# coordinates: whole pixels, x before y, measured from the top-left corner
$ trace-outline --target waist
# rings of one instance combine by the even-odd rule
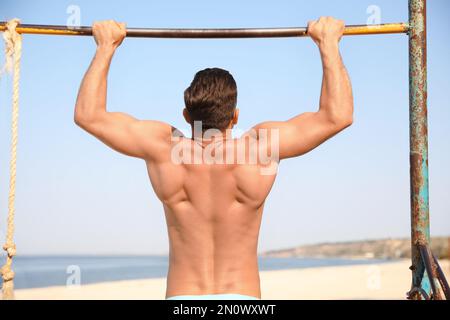
[[[166,300],[259,300],[259,298],[254,296],[240,294],[228,293],[226,294],[216,294],[194,295],[185,295],[171,296],[166,298]]]
[[[241,294],[256,297],[260,297],[260,286],[257,260],[255,256],[255,259],[249,259],[246,261],[216,261],[213,263],[210,261],[188,261],[180,260],[170,261],[167,282],[167,287],[166,296],[205,295],[218,294]]]

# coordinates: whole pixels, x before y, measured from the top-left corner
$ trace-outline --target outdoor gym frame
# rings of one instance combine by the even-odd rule
[[[426,0],[409,0],[409,23],[399,23],[375,25],[365,25],[347,26],[343,35],[393,34],[398,33],[409,34],[409,100],[410,122],[410,187],[412,264],[410,268],[412,272],[412,285],[407,297],[411,299],[450,299],[450,289],[437,260],[430,250],[429,208],[427,104],[427,51],[426,18]],[[207,38],[247,38],[300,37],[307,36],[307,28],[264,28],[242,29],[154,29],[128,28],[126,37],[173,38],[202,39]],[[19,24],[16,29],[21,34],[68,35],[91,36],[92,32],[92,27],[76,27],[41,25]],[[0,21],[0,31],[5,31],[6,23]]]

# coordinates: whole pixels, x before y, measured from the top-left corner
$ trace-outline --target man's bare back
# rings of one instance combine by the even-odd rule
[[[223,135],[205,139],[202,131],[198,135],[193,128],[192,138],[180,137],[177,130],[166,123],[150,120],[138,120],[124,113],[107,112],[106,107],[107,75],[114,52],[125,38],[125,25],[111,21],[94,24],[93,29],[97,45],[97,52],[81,84],[75,111],[75,123],[118,152],[145,160],[152,187],[164,206],[170,245],[170,258],[166,297],[189,295],[238,294],[261,298],[257,258],[258,239],[264,204],[276,177],[276,168],[280,160],[305,154],[350,125],[352,121],[353,101],[350,82],[339,53],[338,44],[343,32],[344,22],[330,18],[322,18],[309,24],[309,33],[320,49],[324,73],[319,111],[302,113],[286,121],[269,121],[254,126],[249,134],[233,140],[228,133],[237,122],[239,110],[235,109],[219,132]],[[185,109],[183,113],[187,122],[193,125],[199,113]],[[181,144],[183,152],[182,158],[178,149]],[[271,155],[263,159],[259,154]]]
[[[256,297],[260,297],[259,277],[257,259],[257,243],[264,202],[274,182],[275,175],[261,175],[261,164],[175,164],[169,155],[165,162],[155,163],[148,162],[148,173],[156,194],[163,204],[167,223],[170,246],[170,262],[166,296],[211,294],[220,293],[237,293]],[[188,144],[196,144],[193,140],[185,138]],[[234,143],[230,148],[236,148]]]

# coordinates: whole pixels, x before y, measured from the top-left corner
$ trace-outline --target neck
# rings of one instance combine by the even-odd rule
[[[231,132],[231,128],[221,130],[217,129],[201,131],[193,129],[191,131],[191,135],[193,140],[200,141],[222,141],[227,140],[232,138]]]

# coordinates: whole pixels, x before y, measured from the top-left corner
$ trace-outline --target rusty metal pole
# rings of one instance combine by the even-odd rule
[[[425,266],[420,253],[418,246],[428,246],[430,241],[429,222],[429,196],[428,173],[428,139],[427,116],[427,49],[426,26],[426,0],[409,0],[409,71],[410,117],[410,165],[411,211],[412,281],[412,288],[423,288],[427,294],[431,295],[430,283],[426,274],[424,275]],[[421,298],[416,295],[409,298],[416,299]]]

